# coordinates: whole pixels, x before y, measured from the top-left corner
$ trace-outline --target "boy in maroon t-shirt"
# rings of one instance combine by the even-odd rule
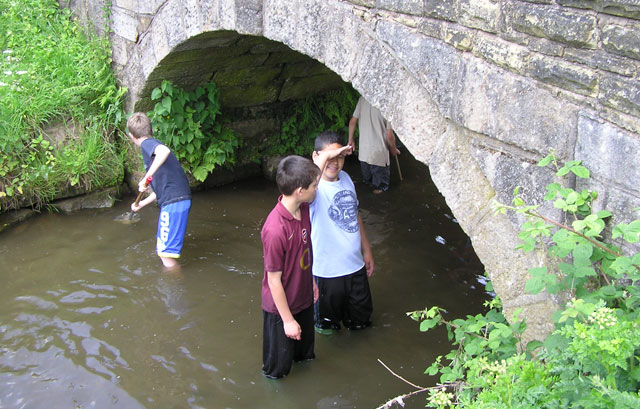
[[[311,160],[294,155],[281,159],[277,171],[276,182],[282,195],[268,216],[261,231],[261,237],[263,245],[265,274],[262,283],[263,337],[263,374],[269,378],[281,378],[288,374],[294,361],[310,360],[314,358],[314,327],[313,304],[319,295],[311,271],[312,262],[311,229],[309,210],[309,204],[315,197],[320,171]]]

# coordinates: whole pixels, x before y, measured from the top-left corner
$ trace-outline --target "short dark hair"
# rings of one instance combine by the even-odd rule
[[[328,130],[329,131],[324,131],[317,135],[315,139],[314,148],[315,151],[319,151],[323,150],[327,146],[336,143],[342,145],[344,145],[341,137],[338,133],[334,131]]]
[[[131,115],[127,121],[127,127],[130,133],[137,139],[143,137],[152,137],[152,127],[151,122],[149,118],[145,113],[141,112],[136,112]]]
[[[276,181],[279,191],[284,195],[291,195],[298,187],[307,188],[320,176],[320,169],[309,159],[295,155],[291,155],[282,159],[279,163],[277,170]]]

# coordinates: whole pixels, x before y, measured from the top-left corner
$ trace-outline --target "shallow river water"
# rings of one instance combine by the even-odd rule
[[[465,236],[429,178],[427,168],[402,157],[404,181],[398,182],[394,171],[392,190],[378,197],[360,186],[358,168],[351,162],[348,169],[358,188],[360,208],[374,252],[375,272],[370,281],[374,304],[373,327],[355,333],[344,329],[332,335],[316,335],[316,360],[294,365],[288,378],[277,381],[265,379],[260,373],[262,329],[260,286],[262,275],[261,223],[277,201],[276,185],[260,179],[195,193],[183,254],[181,275],[167,275],[154,252],[157,207],[143,208],[140,222],[128,225],[112,220],[128,210],[128,201],[119,202],[113,209],[81,211],[70,215],[44,213],[0,234],[0,408],[372,408],[413,389],[388,372],[377,359],[410,381],[427,387],[435,381],[422,373],[437,355],[448,351],[444,331],[423,333],[405,313],[433,305],[445,307],[452,318],[479,312],[486,297],[478,278],[483,270]],[[424,408],[424,395],[407,400],[407,407]]]

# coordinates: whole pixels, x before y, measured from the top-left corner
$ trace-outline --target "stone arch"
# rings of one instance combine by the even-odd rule
[[[622,47],[615,76],[599,72],[595,12],[513,2],[459,2],[426,11],[428,2],[317,0],[188,0],[149,1],[150,10],[118,10],[113,19],[131,23],[115,25],[114,58],[120,58],[119,78],[130,91],[128,106],[132,108],[148,94],[147,80],[161,62],[184,43],[202,33],[228,31],[270,39],[317,60],[354,87],[389,119],[403,142],[417,159],[429,166],[432,179],[473,244],[505,306],[507,316],[517,307],[523,307],[530,334],[545,334],[551,327],[550,315],[556,302],[546,294],[531,296],[523,292],[529,269],[540,261],[514,250],[520,219],[493,213],[493,201],[509,202],[515,185],[522,185],[529,198],[540,198],[552,174],[533,165],[552,148],[563,161],[581,157],[592,159],[606,180],[616,173],[590,152],[593,145],[602,145],[607,137],[635,152],[639,152],[637,116],[640,110],[632,92],[637,91],[637,65],[628,66],[628,57],[637,58],[634,50]],[[583,59],[579,68],[558,59],[554,41],[564,42],[563,51],[571,50],[576,60]],[[631,88],[630,95],[618,93],[607,100],[607,87],[619,80],[619,89]],[[623,38],[626,21],[614,20],[609,31]],[[545,23],[554,21],[561,17],[569,29],[566,34]],[[636,187],[631,196],[617,201],[627,204],[640,201]],[[616,10],[613,14],[638,18],[636,10]],[[535,13],[541,26],[535,28],[525,16]]]

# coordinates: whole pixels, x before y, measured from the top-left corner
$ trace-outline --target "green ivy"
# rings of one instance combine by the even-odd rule
[[[545,199],[564,212],[561,222],[539,213],[539,205],[526,204],[516,187],[511,205],[498,204],[497,211],[503,213],[509,211],[524,215],[527,219],[521,228],[519,249],[525,252],[538,252],[550,262],[546,266],[530,268],[525,290],[533,295],[545,291],[568,301],[553,315],[555,329],[543,340],[522,344],[522,334],[526,327],[525,320],[518,320],[519,309],[509,323],[505,318],[498,298],[488,302],[489,312],[451,321],[446,320],[442,309],[435,307],[409,313],[410,317],[420,322],[421,332],[443,324],[455,348],[449,354],[439,357],[425,372],[430,375],[440,374],[440,385],[422,389],[428,391],[427,406],[438,408],[640,408],[640,253],[626,254],[618,245],[639,242],[640,220],[616,224],[608,240],[604,231],[613,214],[607,210],[593,211],[592,204],[598,193],[586,190],[577,191],[559,183],[548,184]],[[560,165],[552,152],[539,162],[539,166],[553,166],[560,182],[569,174],[585,179],[591,177],[588,169],[576,160]]]
[[[171,148],[186,171],[190,172],[197,181],[204,181],[215,167],[224,164],[234,164],[234,152],[238,145],[238,139],[232,130],[224,124],[221,118],[219,95],[215,84],[211,82],[190,92],[183,90],[165,79],[160,86],[152,91],[151,99],[156,102],[154,110],[149,113],[154,129],[154,136]]]

